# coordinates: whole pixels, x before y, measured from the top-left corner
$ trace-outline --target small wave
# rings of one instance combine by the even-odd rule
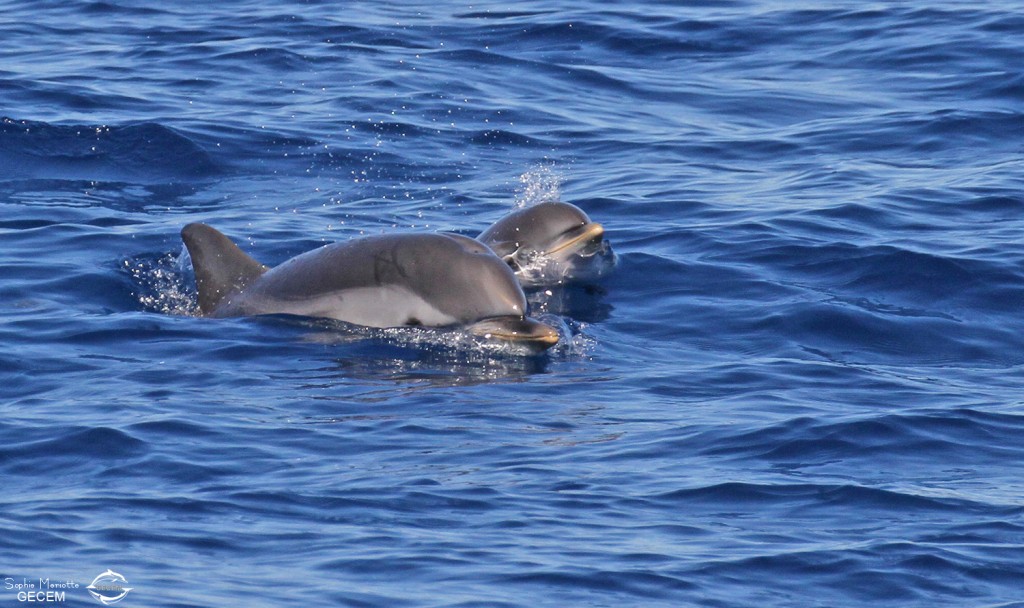
[[[744,254],[745,259],[779,267],[792,276],[829,286],[832,290],[857,294],[870,294],[873,298],[885,293],[896,301],[916,304],[956,298],[982,284],[983,278],[994,270],[974,260],[888,245],[861,247],[840,243],[816,245],[786,243],[763,248],[752,253]],[[839,214],[872,222],[874,213],[859,206],[846,205],[828,212],[832,215]]]
[[[564,570],[532,571],[504,576],[503,580],[518,585],[533,585],[543,589],[549,593],[562,589],[580,593],[582,589],[603,596],[627,593],[630,598],[646,598],[650,600],[668,599],[678,592],[696,590],[698,586],[684,578],[666,573],[633,570],[621,571],[587,569],[581,572],[569,572]],[[585,605],[602,605],[602,603],[588,604]]]
[[[129,15],[135,17],[151,18],[165,14],[163,11],[153,8],[138,6],[128,6],[121,4],[113,3],[100,0],[85,3],[78,9],[85,14],[91,14],[104,17],[108,17],[114,15]]]
[[[464,19],[478,19],[501,20],[517,19],[547,15],[556,12],[551,10],[521,10],[517,11],[509,10],[488,10],[482,11],[474,11],[453,15],[455,18]]]
[[[469,142],[473,144],[491,146],[499,145],[521,147],[530,147],[543,145],[543,142],[531,137],[507,130],[497,129],[489,129],[472,133],[469,137]]]
[[[785,336],[799,345],[825,353],[836,361],[872,357],[876,360],[915,360],[922,364],[964,364],[968,362],[989,361],[994,355],[1001,357],[998,350],[992,351],[984,347],[987,340],[999,341],[999,336],[986,333],[973,337],[961,322],[920,312],[910,311],[903,313],[866,306],[861,303],[837,300],[833,302],[794,304],[754,325],[761,330]]]
[[[814,511],[842,508],[863,512],[869,510],[893,510],[901,512],[934,512],[961,513],[967,510],[985,511],[994,506],[979,500],[957,497],[926,495],[917,493],[852,484],[782,484],[735,482],[723,482],[713,485],[676,490],[652,497],[653,501],[670,505],[684,505],[692,509],[701,504],[713,508],[717,505],[755,504],[764,509],[784,509],[789,512]],[[997,512],[1005,513],[1021,510],[996,507]]]
[[[546,313],[570,318],[583,323],[597,323],[607,320],[614,307],[606,301],[607,292],[603,287],[594,285],[561,285],[528,291],[527,298],[531,309],[536,314]]]
[[[76,428],[67,429],[59,436],[7,447],[0,453],[0,460],[10,468],[20,468],[18,462],[35,462],[37,467],[40,459],[72,460],[88,464],[97,461],[106,461],[117,460],[138,455],[144,451],[146,443],[122,431],[106,427]]]
[[[155,123],[142,123],[119,126],[93,125],[56,125],[47,123],[3,118],[0,122],[0,168],[4,169],[1,181],[33,179],[116,181],[135,183],[159,183],[181,181],[206,177],[216,172],[218,166],[205,150],[186,136],[168,127]]]
[[[292,70],[308,69],[310,65],[310,60],[297,53],[282,48],[264,47],[257,47],[253,48],[229,51],[214,56],[210,60],[217,61],[224,61],[238,66],[239,70],[252,71],[251,65],[254,61],[264,66],[278,70]]]
[[[955,454],[961,465],[980,460],[1021,457],[1021,450],[1016,448],[1015,440],[1022,423],[1019,416],[1008,416],[964,410],[960,411],[906,414],[890,414],[874,418],[821,424],[810,418],[797,418],[780,424],[718,440],[706,453],[717,455],[751,456],[775,462],[785,462],[811,465],[838,459],[848,462],[852,459],[871,460],[881,454],[888,458],[898,455],[901,462],[930,461]]]

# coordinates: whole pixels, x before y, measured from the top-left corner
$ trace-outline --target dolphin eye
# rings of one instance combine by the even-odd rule
[[[414,327],[422,326],[422,322],[415,317],[411,317],[407,319],[404,325]]]
[[[560,236],[567,236],[573,233],[577,232],[583,227],[587,225],[587,223],[582,221],[577,224],[571,226],[565,230],[561,232]]]

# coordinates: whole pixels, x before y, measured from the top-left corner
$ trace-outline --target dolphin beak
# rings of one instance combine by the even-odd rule
[[[562,241],[557,243],[554,247],[545,252],[549,255],[554,254],[567,249],[579,249],[587,243],[599,241],[604,235],[604,227],[600,224],[595,222],[585,224],[575,229],[571,230],[564,235]]]
[[[528,317],[514,317],[510,316],[486,319],[470,326],[469,330],[474,334],[489,340],[497,340],[525,346],[539,352],[555,345],[561,339],[558,331],[552,327]]]

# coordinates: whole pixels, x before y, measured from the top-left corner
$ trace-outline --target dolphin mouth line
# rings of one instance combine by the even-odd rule
[[[546,324],[530,318],[524,318],[512,319],[500,317],[482,320],[470,327],[470,331],[474,334],[488,340],[493,340],[535,346],[543,350],[557,344],[560,339],[560,334],[556,329]]]
[[[604,233],[604,229],[601,224],[596,222],[587,224],[573,232],[578,232],[564,242],[545,252],[548,255],[554,254],[575,246],[580,243],[596,239],[602,237]]]
[[[516,332],[508,332],[492,331],[487,333],[490,338],[517,343],[536,343],[551,347],[559,341],[559,336],[555,333],[531,334]]]

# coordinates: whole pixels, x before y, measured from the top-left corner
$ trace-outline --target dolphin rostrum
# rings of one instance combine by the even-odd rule
[[[328,318],[370,327],[428,326],[433,327],[463,326],[475,335],[523,345],[533,350],[543,350],[557,343],[560,334],[553,328],[527,316],[527,300],[512,271],[486,247],[468,237],[451,234],[399,234],[365,237],[327,245],[297,256],[271,269],[252,259],[223,234],[206,224],[194,223],[184,227],[181,234],[192,261],[198,289],[200,310],[205,316],[228,317],[266,314],[284,314]]]

